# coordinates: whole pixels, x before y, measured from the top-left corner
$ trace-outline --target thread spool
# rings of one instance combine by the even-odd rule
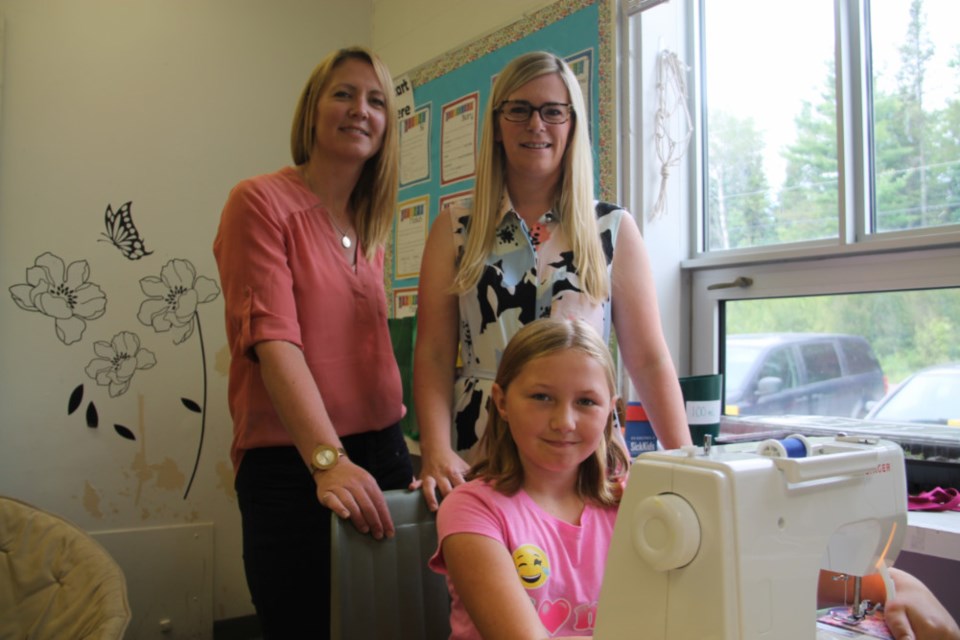
[[[792,435],[781,440],[773,439],[769,439],[761,442],[757,449],[757,453],[764,456],[776,458],[800,458],[807,457],[812,452],[812,447],[807,438],[802,435]]]

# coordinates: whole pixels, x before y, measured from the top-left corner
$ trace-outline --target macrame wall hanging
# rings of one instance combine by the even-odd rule
[[[658,58],[658,106],[655,116],[655,141],[657,156],[660,162],[660,185],[657,199],[647,219],[654,220],[666,214],[667,184],[671,168],[678,165],[685,152],[693,132],[693,123],[689,108],[686,84],[686,73],[690,70],[675,53],[663,49]],[[674,138],[670,129],[671,120],[678,111],[683,113],[682,132],[679,138]]]

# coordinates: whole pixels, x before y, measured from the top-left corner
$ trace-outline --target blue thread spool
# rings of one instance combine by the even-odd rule
[[[764,456],[776,458],[800,458],[807,457],[812,450],[811,443],[802,435],[792,435],[782,440],[770,439],[761,442],[757,449],[757,453]]]

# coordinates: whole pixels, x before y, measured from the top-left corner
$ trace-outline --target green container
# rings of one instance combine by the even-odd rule
[[[719,436],[722,405],[722,396],[723,378],[722,374],[712,374],[695,376],[681,377],[679,381],[685,405],[688,423],[693,443],[698,446],[703,444],[704,436],[710,434],[714,440]]]

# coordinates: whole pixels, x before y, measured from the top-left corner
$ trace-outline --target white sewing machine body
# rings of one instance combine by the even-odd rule
[[[776,442],[749,453],[742,445],[644,453],[635,460],[620,508],[607,561],[594,637],[600,640],[774,640],[812,640],[817,637],[817,585],[821,568],[856,576],[875,574],[884,563],[889,567],[900,550],[907,527],[907,493],[902,449],[885,440],[841,437],[803,439],[808,456],[789,458]]]

